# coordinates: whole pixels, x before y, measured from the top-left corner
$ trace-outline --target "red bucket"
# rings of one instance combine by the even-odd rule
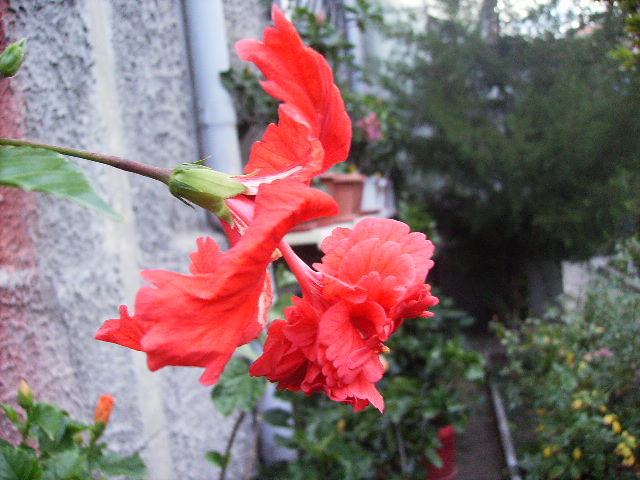
[[[427,465],[427,480],[452,480],[457,477],[458,472],[456,464],[456,451],[455,428],[452,424],[439,429],[438,434],[441,445],[437,452],[442,461],[442,465],[439,469],[433,465]]]

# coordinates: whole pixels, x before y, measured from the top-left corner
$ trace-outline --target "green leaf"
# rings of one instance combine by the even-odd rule
[[[54,441],[59,434],[61,429],[64,427],[66,418],[68,414],[56,406],[45,403],[37,403],[30,412],[29,419],[32,425],[37,426],[48,438],[50,440]]]
[[[222,454],[217,451],[210,451],[206,453],[205,458],[212,463],[220,467],[220,468],[224,468],[228,463],[230,459],[230,454]]]
[[[27,451],[14,449],[13,447],[0,446],[0,480],[39,480],[43,478],[43,472],[34,453]]]
[[[581,472],[577,465],[573,464],[572,463],[569,467],[571,477],[576,479],[581,477]]]
[[[2,403],[0,403],[0,407],[5,413],[11,422],[16,426],[22,425],[21,424],[20,419],[18,414],[16,410],[10,405]]]
[[[217,385],[213,389],[211,394],[214,405],[220,413],[226,416],[230,415],[235,409],[241,409],[247,411],[253,410],[264,394],[266,384],[266,380],[261,377],[251,377],[249,374],[249,364],[244,358],[234,357],[227,366]]]
[[[548,477],[551,478],[561,478],[564,473],[565,469],[565,466],[561,464],[556,464],[551,467],[548,473]]]
[[[124,219],[96,194],[80,168],[60,154],[44,149],[28,147],[0,146],[0,185],[12,186],[25,190],[43,192],[74,201],[81,205],[95,210],[116,220]]]
[[[122,475],[131,480],[145,479],[148,473],[145,465],[138,453],[136,453],[130,456],[124,457],[114,454],[107,454],[97,459],[96,466],[102,473],[109,477]]]
[[[46,476],[46,480],[64,480],[72,478],[89,478],[86,457],[77,450],[67,450],[59,454],[49,457],[44,464]]]
[[[264,421],[272,425],[277,426],[286,427],[291,425],[292,413],[283,409],[271,409],[264,412]]]
[[[431,464],[437,468],[441,468],[443,464],[442,460],[436,449],[432,448],[427,448],[424,450],[425,456],[429,462]]]

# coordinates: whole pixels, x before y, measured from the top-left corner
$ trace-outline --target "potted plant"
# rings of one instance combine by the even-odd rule
[[[339,215],[326,219],[322,219],[324,224],[328,224],[353,220],[361,213],[362,198],[366,177],[355,170],[347,168],[341,171],[333,170],[320,175],[319,178],[329,194],[335,199],[339,207]]]

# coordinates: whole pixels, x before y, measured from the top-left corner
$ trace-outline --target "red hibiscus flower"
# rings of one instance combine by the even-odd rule
[[[351,142],[351,122],[346,111],[342,97],[334,82],[332,70],[322,55],[304,45],[296,29],[279,8],[274,6],[271,13],[276,27],[266,27],[264,34],[264,42],[248,39],[239,41],[236,46],[240,57],[256,64],[268,80],[261,82],[266,92],[284,102],[279,108],[279,125],[270,125],[261,141],[254,145],[245,173],[255,175],[260,182],[272,177],[291,176],[308,184],[312,178],[347,158]],[[250,186],[253,179],[247,178],[242,182]]]
[[[263,42],[248,38],[240,41],[236,45],[239,57],[256,64],[267,78],[261,84],[266,92],[283,102],[278,111],[278,124],[269,125],[262,139],[254,144],[244,176],[234,177],[246,187],[246,196],[256,195],[259,185],[283,178],[295,179],[308,185],[314,177],[346,159],[350,148],[352,132],[351,123],[339,90],[335,84],[331,68],[323,56],[304,44],[295,28],[278,7],[274,6],[271,13],[276,27],[266,27]],[[222,222],[232,244],[239,239],[252,217],[251,203],[245,195],[226,200],[234,220],[233,224]]]
[[[332,198],[297,181],[281,180],[261,186],[256,200],[255,218],[240,240],[224,254],[212,238],[198,239],[198,251],[192,254],[191,275],[159,270],[143,271],[143,277],[155,286],[145,286],[136,294],[136,315],[130,316],[125,307],[121,309],[121,318],[106,321],[96,335],[97,339],[111,342],[146,352],[150,370],[156,370],[167,365],[198,366],[206,369],[201,378],[202,384],[209,385],[216,382],[236,348],[256,338],[265,326],[259,302],[268,277],[266,270],[281,239],[295,225],[310,218],[336,214],[336,205]]]
[[[215,384],[235,349],[257,337],[264,325],[263,321],[271,304],[271,290],[267,267],[275,257],[279,241],[296,224],[309,219],[337,214],[337,205],[328,195],[307,186],[313,176],[346,159],[351,139],[351,124],[329,66],[321,55],[304,45],[295,29],[278,8],[273,7],[273,16],[276,27],[266,29],[264,43],[253,40],[239,41],[238,49],[241,56],[256,63],[266,76],[265,90],[284,102],[280,107],[278,124],[269,126],[262,140],[255,145],[245,172],[248,176],[235,178],[246,186],[245,194],[224,200],[234,222],[222,221],[233,248],[224,254],[212,239],[198,239],[198,252],[192,254],[191,276],[164,271],[144,271],[143,276],[155,286],[142,287],[136,298],[136,314],[132,316],[121,306],[121,318],[108,320],[98,332],[96,338],[147,352],[149,367],[153,370],[169,365],[200,366],[206,369],[200,380],[205,384]]]
[[[95,338],[146,352],[150,369],[155,370],[168,365],[197,366],[205,369],[200,381],[207,385],[216,383],[235,349],[255,339],[264,328],[271,298],[268,264],[282,254],[301,284],[302,294],[285,313],[286,320],[276,320],[269,329],[263,355],[251,366],[251,374],[277,382],[280,389],[300,390],[309,395],[323,391],[334,400],[351,404],[357,412],[371,403],[382,412],[385,403],[374,384],[384,375],[380,354],[388,350],[384,343],[406,318],[431,315],[427,309],[438,302],[424,282],[432,263],[433,246],[422,233],[410,233],[408,226],[390,219],[365,219],[352,229],[337,228],[321,247],[325,255],[314,271],[300,260],[282,238],[296,224],[316,217],[337,215],[337,205],[331,197],[308,186],[313,177],[346,158],[351,138],[351,125],[330,68],[323,57],[304,45],[294,27],[277,7],[273,9],[275,28],[266,28],[264,43],[249,39],[238,43],[240,56],[257,64],[268,79],[262,83],[266,91],[284,102],[280,107],[278,124],[269,126],[261,142],[255,144],[244,176],[231,179],[219,174],[216,181],[224,182],[226,195],[206,197],[207,191],[195,191],[221,215],[232,246],[226,253],[210,238],[198,239],[198,251],[191,255],[191,275],[159,270],[144,271],[142,276],[152,284],[139,290],[133,316],[122,306],[119,318],[106,321]],[[179,181],[189,178],[191,167],[186,166]]]
[[[285,315],[288,321],[278,320],[270,326],[263,356],[251,366],[251,375],[264,376],[277,383],[280,389],[301,390],[307,394],[323,390],[334,400],[352,404],[357,412],[371,403],[382,412],[384,407],[383,398],[374,386],[385,371],[378,355],[387,350],[383,344],[406,318],[431,316],[427,309],[438,302],[430,293],[430,286],[423,283],[432,264],[433,246],[422,233],[410,233],[408,226],[395,220],[370,218],[359,222],[354,229],[338,228],[321,245],[325,255],[314,271],[304,265],[288,248],[280,247],[303,289],[303,299],[296,299],[295,306],[286,310]]]

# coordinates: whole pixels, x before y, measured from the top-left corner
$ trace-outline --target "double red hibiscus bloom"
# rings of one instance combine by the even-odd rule
[[[429,315],[426,309],[438,302],[424,281],[432,263],[433,246],[422,233],[410,233],[406,224],[388,219],[364,219],[352,229],[338,228],[323,243],[324,260],[313,269],[303,263],[282,239],[295,225],[309,219],[337,214],[337,205],[330,196],[309,186],[311,179],[347,157],[351,138],[351,124],[329,66],[321,55],[304,45],[294,27],[275,6],[273,12],[275,27],[266,28],[264,42],[243,39],[237,46],[241,57],[256,64],[266,76],[263,86],[268,93],[282,101],[278,124],[269,125],[261,141],[255,144],[244,176],[235,178],[245,186],[245,193],[225,200],[234,222],[223,222],[233,247],[224,253],[212,238],[198,238],[198,250],[191,255],[190,275],[154,270],[141,273],[154,286],[145,286],[137,293],[134,316],[122,305],[119,318],[105,321],[95,338],[146,352],[151,371],[168,365],[204,367],[201,383],[208,385],[216,383],[236,348],[255,339],[265,327],[272,296],[268,268],[271,261],[282,254],[299,281],[304,295],[285,311],[286,320],[276,320],[269,328],[264,353],[251,367],[251,375],[267,377],[282,389],[301,390],[307,394],[324,391],[334,400],[351,403],[357,411],[371,403],[382,411],[384,401],[374,385],[384,374],[379,355],[387,350],[384,343],[406,318]]]

